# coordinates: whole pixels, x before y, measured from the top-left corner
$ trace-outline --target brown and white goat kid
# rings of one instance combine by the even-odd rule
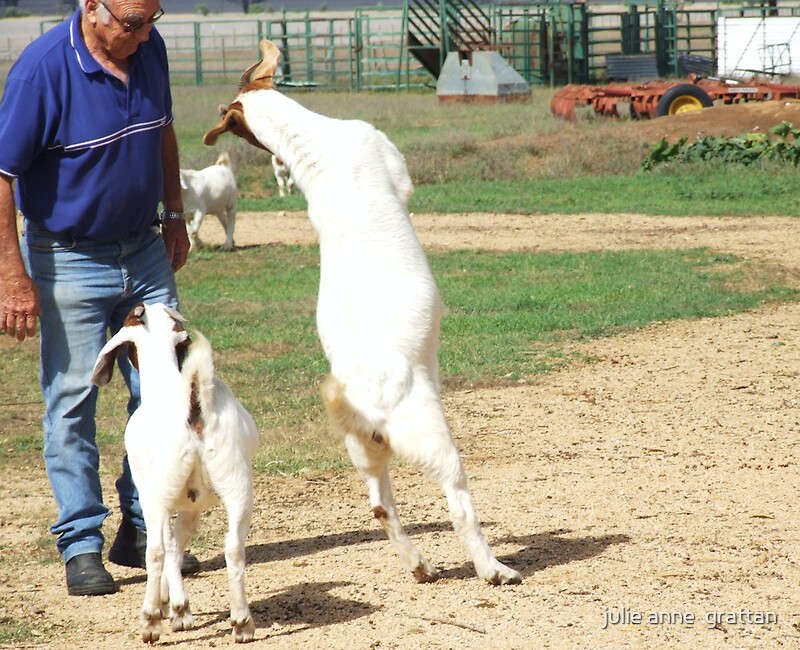
[[[127,345],[132,364],[139,370],[142,403],[129,419],[124,437],[133,478],[137,487],[148,533],[146,552],[147,585],[140,617],[142,641],[156,642],[161,634],[162,602],[170,618],[172,631],[192,628],[193,620],[180,569],[186,543],[195,534],[201,513],[222,500],[229,519],[224,549],[231,596],[230,621],[236,643],[252,641],[255,629],[245,592],[245,544],[253,508],[252,461],[258,445],[258,433],[253,419],[222,380],[215,375],[210,344],[199,332],[190,337],[183,327],[184,318],[177,312],[161,304],[136,305],[120,330],[106,343],[99,355],[92,374],[92,382],[101,387],[110,381],[116,356]],[[172,514],[177,513],[173,529]]]
[[[271,41],[261,41],[262,61],[248,69],[235,101],[222,110],[223,120],[204,137],[206,144],[212,145],[227,130],[284,159],[307,201],[309,217],[319,237],[321,266],[317,313],[318,332],[331,369],[321,391],[333,428],[342,434],[351,459],[366,483],[372,508],[405,565],[419,582],[435,579],[436,570],[412,542],[400,523],[390,483],[387,463],[393,453],[417,466],[440,485],[446,496],[453,525],[472,558],[478,575],[493,584],[519,583],[521,574],[496,560],[481,530],[468,487],[466,476],[441,403],[438,364],[439,329],[443,307],[428,262],[410,220],[406,204],[413,188],[403,157],[383,133],[363,121],[333,119],[311,112],[274,89],[273,78],[281,52]]]

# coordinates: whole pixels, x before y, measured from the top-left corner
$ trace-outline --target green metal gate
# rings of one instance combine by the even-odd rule
[[[800,16],[800,0],[751,0],[700,7],[680,4],[675,0],[634,0],[618,5],[599,3],[558,1],[477,5],[475,0],[408,0],[404,8],[361,8],[346,16],[314,12],[277,12],[234,20],[203,16],[191,21],[162,20],[157,27],[168,45],[173,83],[236,83],[243,70],[259,56],[258,41],[266,36],[277,43],[283,54],[279,81],[292,86],[347,90],[390,89],[433,85],[447,51],[495,49],[532,85],[603,82],[608,76],[607,58],[619,55],[655,56],[659,76],[685,76],[687,58],[702,62],[705,75],[715,70],[717,19],[723,15]],[[412,16],[407,9],[411,1],[418,10]],[[43,21],[42,32],[56,21]]]

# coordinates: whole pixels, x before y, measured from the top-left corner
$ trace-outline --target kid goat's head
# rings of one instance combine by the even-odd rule
[[[185,320],[179,312],[160,303],[148,305],[140,302],[131,310],[121,328],[105,345],[99,354],[91,376],[92,383],[98,386],[106,385],[110,381],[117,356],[124,351],[126,344],[129,361],[138,370],[141,355],[157,348],[164,349],[165,345],[174,348],[179,367],[191,342],[183,326]]]

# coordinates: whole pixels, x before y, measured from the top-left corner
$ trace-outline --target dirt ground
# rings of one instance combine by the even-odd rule
[[[392,475],[401,514],[413,538],[443,572],[440,581],[419,586],[404,572],[369,509],[365,491],[353,470],[306,477],[258,477],[257,506],[248,543],[248,590],[258,629],[253,648],[521,649],[536,648],[800,648],[800,444],[798,440],[800,361],[800,305],[774,306],[727,318],[660,324],[581,347],[596,363],[566,369],[512,388],[447,392],[444,402],[488,539],[499,558],[524,574],[522,585],[495,588],[477,579],[449,524],[445,501],[438,489],[410,467],[397,467]],[[115,649],[139,646],[136,617],[144,589],[144,572],[109,566],[122,587],[116,595],[98,598],[66,597],[62,566],[54,557],[46,528],[53,515],[52,497],[39,467],[0,475],[0,616],[26,621],[41,636],[24,647]],[[800,270],[800,221],[788,218],[654,218],[637,215],[533,216],[463,214],[413,216],[425,247],[532,251],[701,246],[778,263],[792,279]],[[197,628],[181,634],[165,631],[160,644],[184,649],[228,646],[226,575],[221,551],[198,552],[204,570],[187,580]],[[239,245],[313,242],[313,233],[303,214],[240,214],[236,236]],[[202,531],[221,548],[224,523],[220,512],[205,518]],[[212,217],[204,224],[203,239],[211,243],[222,241],[220,228]],[[118,522],[112,515],[105,528],[112,535]]]

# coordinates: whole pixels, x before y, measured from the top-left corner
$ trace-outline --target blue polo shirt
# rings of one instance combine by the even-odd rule
[[[22,53],[9,72],[0,109],[0,173],[16,178],[17,206],[28,220],[51,232],[104,241],[119,238],[143,230],[154,222],[163,190],[161,145],[162,129],[173,120],[166,49],[163,40],[154,28],[129,61],[128,86],[106,72],[90,54],[80,33],[81,10],[31,43]]]

